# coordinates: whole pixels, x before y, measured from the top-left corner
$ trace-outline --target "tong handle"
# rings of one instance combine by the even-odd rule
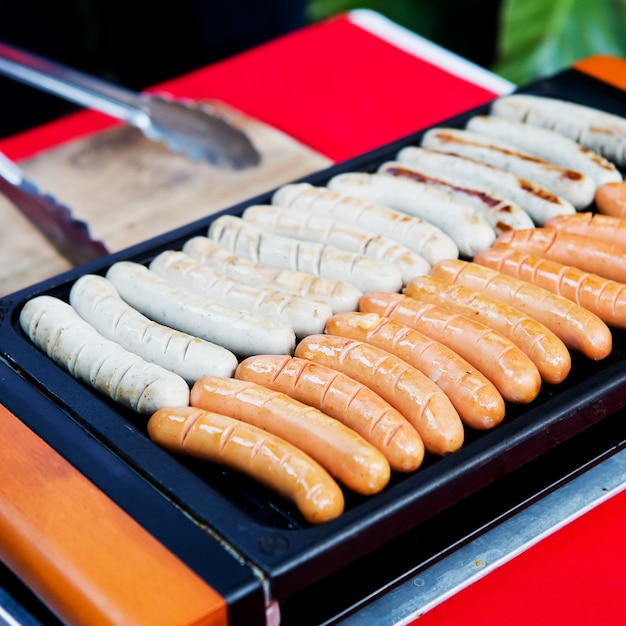
[[[57,63],[0,42],[0,74],[4,75],[86,107],[95,109],[111,116],[125,121],[134,126],[142,128],[149,124],[149,116],[143,109],[140,95],[136,93]]]
[[[164,142],[170,150],[183,153],[193,160],[203,159],[214,165],[225,165],[238,169],[258,164],[260,160],[259,153],[246,134],[219,116],[209,111],[207,107],[131,91],[60,64],[50,61],[0,42],[0,75],[4,75],[92,109],[98,110],[141,130],[148,139]]]
[[[18,185],[22,183],[24,179],[24,174],[19,166],[8,158],[4,153],[0,152],[0,177],[6,180],[12,185]]]

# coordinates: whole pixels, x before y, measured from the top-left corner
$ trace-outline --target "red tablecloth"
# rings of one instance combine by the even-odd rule
[[[154,89],[186,97],[221,100],[283,131],[336,161],[352,157],[490,100],[494,95],[510,87],[504,81],[450,53],[412,35],[369,12],[357,12],[303,29],[252,50],[170,81]],[[0,147],[9,157],[20,159],[84,133],[102,129],[115,122],[96,112],[85,111],[0,142]],[[419,52],[420,56],[405,51],[356,24],[357,19],[367,27],[377,28],[397,40],[407,38],[407,46]]]
[[[623,594],[626,587],[626,572],[624,568],[624,559],[626,555],[626,492],[621,492],[580,517],[439,605],[415,622],[412,626],[440,626],[447,624],[470,626],[553,626],[561,624],[571,626],[623,626],[626,622],[626,605]]]
[[[202,68],[159,87],[181,96],[218,99],[276,127],[336,161],[346,159],[481,104],[513,86],[367,11],[359,11],[304,29],[207,68]],[[626,494],[622,492],[438,606],[415,623],[512,626],[529,624],[616,625],[626,623],[626,608],[621,593],[626,584],[623,562],[626,557]],[[107,127],[115,122],[95,112],[82,112],[0,142],[0,149],[17,160],[72,138]]]

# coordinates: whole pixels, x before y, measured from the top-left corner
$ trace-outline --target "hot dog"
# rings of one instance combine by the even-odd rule
[[[141,414],[150,414],[162,407],[189,404],[189,387],[183,378],[157,365],[145,361],[140,357],[101,335],[68,304],[52,296],[42,295],[28,300],[20,312],[19,320],[22,330],[38,348],[77,379],[89,385],[101,393]]]
[[[429,222],[435,225],[453,239],[461,254],[471,256],[478,250],[489,247],[495,238],[495,232],[482,215],[470,206],[451,201],[446,194],[412,180],[384,174],[357,172],[350,172],[333,176],[327,183],[330,189],[383,205]]]
[[[503,398],[491,382],[456,353],[443,344],[406,325],[373,313],[346,312],[335,315],[328,320],[326,327],[327,333],[367,342],[399,357],[428,376],[450,399],[465,424],[475,429],[489,429],[500,423],[504,417],[505,409]]]
[[[175,285],[138,263],[122,261],[111,265],[106,275],[126,302],[148,317],[160,323],[223,346],[239,356],[247,356],[258,353],[286,353],[292,351],[295,344],[295,334],[291,326],[274,320],[269,320],[197,295]]]
[[[525,94],[515,94],[496,99],[491,106],[491,115],[519,121],[535,126],[552,129],[603,155],[620,166],[626,165],[626,120],[622,117],[591,107],[555,98]]]
[[[415,276],[428,273],[430,265],[423,256],[401,244],[384,236],[350,223],[337,220],[329,216],[289,209],[272,205],[254,205],[245,209],[242,218],[260,227],[280,235],[302,240],[325,244],[357,254],[367,256],[394,264],[400,271],[404,285]]]
[[[292,238],[281,236],[260,228],[238,217],[231,215],[223,215],[212,222],[208,233],[209,237],[225,248],[254,262],[265,264],[284,269],[300,271],[319,276],[349,282],[362,291],[378,288],[397,292],[402,286],[402,278],[398,269],[392,264],[362,255],[350,253],[331,246],[310,242],[305,242]]]
[[[432,275],[460,284],[511,305],[533,317],[550,329],[569,347],[581,352],[590,359],[599,360],[607,357],[612,348],[612,334],[606,324],[596,315],[565,298],[536,285],[502,273],[477,263],[458,260],[444,260],[432,267]]]
[[[529,215],[516,204],[488,189],[479,187],[465,181],[449,176],[444,172],[435,174],[431,174],[417,167],[405,163],[390,161],[380,166],[378,172],[390,175],[409,178],[431,186],[438,189],[447,194],[451,200],[471,206],[482,213],[486,220],[498,235],[510,229],[531,228],[535,225]]]
[[[359,304],[359,309],[364,312],[374,312],[405,324],[446,345],[456,352],[491,380],[506,401],[517,403],[527,403],[536,398],[541,386],[541,378],[536,366],[528,356],[510,340],[495,332],[489,327],[470,318],[433,305],[426,304],[404,295],[384,292],[370,292],[362,297]]]
[[[312,335],[302,340],[296,347],[295,356],[317,362],[340,371],[373,389],[402,414],[415,428],[420,435],[427,451],[437,455],[447,455],[459,449],[464,441],[463,426],[459,416],[447,396],[421,372],[392,354],[364,342],[331,335]]]
[[[544,381],[555,384],[562,382],[567,376],[571,368],[571,359],[569,351],[563,342],[545,326],[514,307],[459,284],[455,284],[434,276],[426,276],[413,279],[407,286],[403,293],[420,301],[436,305],[477,320],[508,338],[521,348],[535,363]]]
[[[623,179],[621,174],[614,164],[596,152],[553,130],[534,126],[522,122],[493,116],[482,115],[472,117],[465,127],[471,131],[491,138],[508,142],[523,150],[565,167],[580,171],[592,178],[597,186],[613,182],[619,182]]]
[[[237,365],[237,359],[234,354],[223,347],[152,321],[124,302],[111,282],[104,277],[87,273],[76,281],[70,291],[70,303],[75,310],[102,335],[141,357],[147,361],[161,366],[178,374],[190,384],[204,375],[232,376]]]
[[[601,186],[597,189],[595,199],[597,208],[600,213],[613,216],[626,218],[626,182],[618,182],[614,183],[607,183]]]
[[[453,128],[433,128],[424,134],[421,145],[426,148],[453,154],[494,166],[513,173],[520,177],[534,181],[571,203],[577,209],[586,208],[593,202],[596,186],[592,179],[580,171],[562,167],[554,163],[530,154],[502,141],[492,139],[470,131]]]
[[[196,382],[192,388],[190,396],[191,405],[202,409],[221,413],[264,429],[288,441],[308,454],[329,471],[333,477],[357,493],[369,495],[379,492],[387,485],[390,477],[390,466],[383,454],[353,430],[315,408],[304,404],[283,393],[278,392],[252,382],[229,378],[205,377]]]
[[[280,269],[252,262],[229,252],[207,237],[198,236],[185,241],[182,251],[215,270],[243,283],[266,288],[272,288],[283,292],[325,301],[330,304],[334,312],[349,310],[355,310],[362,292],[350,283],[318,277],[306,273]]]
[[[546,258],[565,265],[573,266],[590,273],[594,273],[619,282],[626,282],[626,247],[593,239],[589,237],[562,232],[552,229],[543,228],[508,232],[499,236],[493,247],[506,247],[513,248],[525,253]]]
[[[205,265],[183,252],[168,250],[158,255],[150,262],[149,269],[178,286],[202,296],[251,313],[290,325],[294,330],[296,337],[302,337],[322,330],[326,321],[332,314],[332,306],[327,302],[307,298],[246,284],[229,278]]]
[[[357,432],[384,454],[393,470],[403,472],[415,471],[421,464],[424,456],[424,445],[416,430],[399,412],[368,387],[338,371],[315,362],[286,355],[258,355],[246,359],[240,363],[234,377],[243,380],[248,380],[286,394],[339,420]]]
[[[186,454],[230,467],[258,481],[296,504],[305,519],[312,524],[327,522],[342,514],[344,507],[344,498],[341,489],[324,468],[298,448],[284,440],[254,426],[220,414],[192,407],[170,407],[157,410],[148,421],[148,433],[152,440],[172,452]]]
[[[272,204],[298,210],[332,217],[373,231],[396,241],[421,255],[431,264],[443,258],[456,258],[460,252],[451,238],[433,224],[423,220],[378,204],[371,203],[356,197],[339,193],[323,187],[315,187],[307,183],[297,183],[283,186],[276,191],[272,198]]]
[[[626,249],[626,218],[588,212],[585,212],[567,216],[560,216],[552,219],[546,224],[546,228],[550,228],[564,232],[588,237],[625,247]]]
[[[444,172],[448,175],[463,179],[472,184],[477,184],[497,192],[516,203],[530,215],[535,224],[541,225],[555,215],[575,213],[576,209],[569,202],[533,181],[518,176],[505,170],[456,155],[418,147],[409,146],[399,151],[397,160],[436,172]]]
[[[483,251],[474,258],[474,262],[490,267],[508,275],[513,276],[537,285],[566,298],[595,314],[607,324],[619,328],[626,328],[626,285],[579,269],[514,249],[504,247]]]

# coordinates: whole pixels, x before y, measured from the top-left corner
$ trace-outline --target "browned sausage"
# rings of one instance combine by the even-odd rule
[[[546,227],[573,234],[580,235],[626,247],[626,218],[589,212],[558,216],[550,220],[546,223]]]
[[[626,284],[608,279],[570,266],[512,249],[499,248],[486,250],[475,257],[474,261],[483,265],[542,287],[566,298],[592,312],[610,326],[626,329]]]
[[[251,477],[295,503],[306,520],[315,524],[325,522],[338,517],[344,510],[344,499],[342,491],[334,480],[323,467],[295,446],[259,428],[220,414],[186,406],[158,409],[148,420],[148,432],[152,440],[170,451],[187,454],[230,467]]]
[[[571,370],[571,356],[565,344],[545,326],[512,306],[501,302],[467,287],[432,276],[422,276],[411,280],[405,289],[405,294],[418,300],[442,307],[478,320],[508,338],[521,348],[534,361],[544,381],[554,384],[562,382]]]
[[[308,359],[339,370],[373,389],[406,417],[420,435],[427,450],[433,454],[444,455],[459,450],[464,440],[463,426],[459,416],[448,397],[420,371],[390,353],[364,342],[328,335],[318,334],[304,338],[296,347],[295,356]]]
[[[292,443],[314,458],[338,480],[350,489],[364,495],[375,494],[385,487],[390,477],[390,466],[382,453],[351,429],[315,408],[304,404],[284,394],[267,388],[252,382],[222,377],[209,376],[199,379],[191,389],[190,405],[210,411],[218,412],[262,428]]]
[[[503,398],[493,384],[458,354],[443,344],[406,325],[374,313],[347,312],[334,315],[327,321],[326,332],[337,335],[368,342],[397,356],[423,372],[447,394],[465,424],[475,429],[488,429],[500,423],[504,417],[505,407]]]
[[[290,396],[302,402],[313,406],[355,430],[376,447],[385,455],[393,470],[405,472],[415,471],[421,464],[424,456],[424,445],[418,433],[405,417],[371,389],[354,379],[329,367],[304,359],[282,355],[259,355],[250,357],[240,363],[235,373],[236,378],[252,381]]]
[[[504,247],[509,247],[532,255],[549,259],[565,265],[576,267],[586,272],[593,273],[620,282],[626,282],[626,247],[601,241],[587,237],[545,228],[537,228],[526,230],[510,231],[499,236],[493,244],[493,248]]]
[[[556,334],[569,347],[579,351],[589,358],[599,360],[608,356],[612,348],[612,335],[610,329],[597,315],[573,302],[546,289],[474,262],[450,259],[436,264],[431,270],[433,275],[458,283],[516,307],[541,322]]]
[[[596,191],[595,200],[598,211],[603,214],[613,216],[626,218],[626,181],[614,182],[606,183],[598,187]]]
[[[385,292],[370,292],[361,298],[359,305],[360,311],[377,313],[403,323],[446,345],[463,357],[493,382],[506,401],[518,403],[526,403],[531,401],[538,395],[541,385],[541,377],[534,363],[511,341],[487,326],[467,317],[436,306],[423,303],[404,295]]]

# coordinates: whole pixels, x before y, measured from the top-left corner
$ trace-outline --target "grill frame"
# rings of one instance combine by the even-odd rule
[[[427,521],[554,448],[626,406],[626,337],[622,331],[614,331],[614,349],[610,357],[596,364],[574,354],[571,375],[557,388],[544,387],[538,399],[526,407],[508,407],[505,422],[492,432],[470,434],[462,450],[449,457],[428,462],[412,476],[394,477],[388,488],[374,497],[362,498],[347,494],[347,510],[340,518],[315,528],[303,522],[293,507],[246,479],[191,459],[182,459],[160,449],[146,437],[145,418],[119,408],[74,379],[35,348],[20,330],[17,319],[25,300],[44,293],[67,299],[72,282],[85,273],[104,274],[111,264],[122,259],[146,263],[165,249],[178,249],[190,237],[204,233],[212,221],[221,214],[240,215],[248,205],[268,203],[273,190],[221,212],[2,298],[0,305],[0,358],[23,387],[34,392],[11,400],[19,417],[46,440],[56,444],[65,456],[168,545],[178,543],[136,506],[136,481],[132,487],[119,482],[113,472],[99,474],[74,448],[79,432],[95,440],[119,465],[141,479],[146,490],[159,492],[165,507],[173,507],[252,567],[267,576],[274,597],[281,601],[332,575]],[[518,91],[576,101],[626,116],[626,93],[580,72],[571,69],[539,81]],[[350,171],[373,171],[385,160],[390,160],[401,147],[418,144],[425,129],[361,156],[299,180],[320,186],[335,174]],[[461,127],[470,116],[487,112],[488,104],[438,124]],[[5,385],[2,400],[4,405],[9,390]]]

